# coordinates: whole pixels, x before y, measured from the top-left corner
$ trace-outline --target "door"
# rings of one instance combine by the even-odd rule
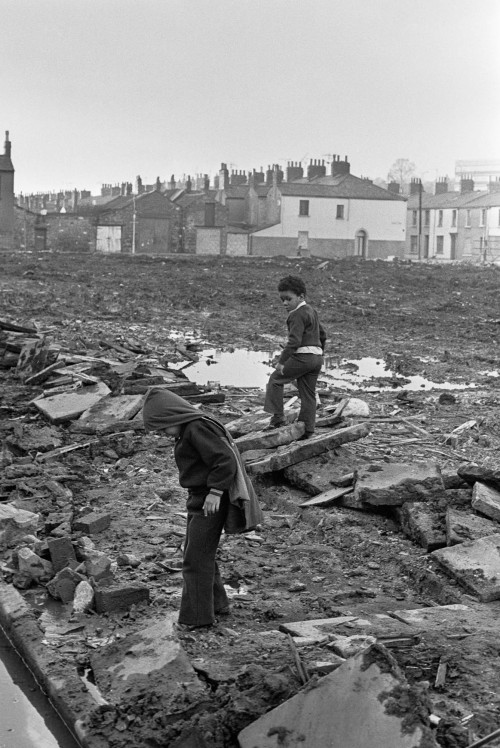
[[[362,257],[366,260],[367,252],[367,234],[365,230],[361,230],[357,232],[355,239],[355,254]]]
[[[148,218],[140,217],[137,222],[137,235],[135,251],[138,253],[165,254],[169,252],[169,245],[170,223],[169,219],[161,218]]]
[[[456,257],[456,244],[457,234],[455,233],[451,233],[450,236],[450,259],[455,261]]]
[[[121,253],[121,226],[115,226],[111,225],[109,226],[97,226],[96,251],[104,253]]]

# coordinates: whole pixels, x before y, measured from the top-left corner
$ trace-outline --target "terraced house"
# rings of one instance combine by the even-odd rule
[[[500,260],[500,180],[490,181],[487,190],[478,191],[474,190],[474,181],[469,177],[465,177],[460,180],[460,189],[456,191],[449,190],[447,179],[437,180],[434,195],[422,191],[420,180],[414,178],[410,186],[410,195],[407,205],[407,223],[405,256],[409,259],[421,260],[486,262]]]

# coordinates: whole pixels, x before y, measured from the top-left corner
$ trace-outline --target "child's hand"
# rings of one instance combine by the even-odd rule
[[[206,516],[214,514],[218,512],[220,505],[221,496],[210,493],[206,496],[203,507],[204,515]]]
[[[278,374],[283,374],[284,366],[285,365],[281,364],[277,363],[275,367],[276,372],[280,373]]]

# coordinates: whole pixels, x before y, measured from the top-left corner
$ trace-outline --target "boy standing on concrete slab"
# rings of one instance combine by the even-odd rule
[[[295,276],[287,276],[279,281],[278,290],[284,306],[288,313],[287,321],[288,335],[287,343],[280,356],[274,372],[270,375],[266,390],[264,410],[272,415],[268,429],[277,428],[287,423],[284,417],[283,385],[296,380],[301,404],[298,420],[305,423],[305,433],[303,438],[308,438],[314,434],[316,415],[316,384],[323,362],[323,356],[326,340],[326,333],[319,320],[317,312],[305,301],[306,289],[303,279]]]

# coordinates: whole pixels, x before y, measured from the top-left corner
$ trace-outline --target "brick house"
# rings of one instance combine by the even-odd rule
[[[180,251],[191,254],[226,254],[228,207],[216,200],[217,192],[209,189],[208,181],[206,181],[204,191],[192,192],[190,179],[185,190],[177,190],[171,198],[174,204],[180,208],[181,212],[180,217],[182,228],[182,243]]]
[[[327,175],[324,161],[311,161],[305,178],[301,166],[292,164],[287,172],[287,181],[283,181],[283,172],[274,166],[272,186],[267,191],[265,211],[258,211],[259,216],[265,214],[266,224],[251,231],[249,252],[253,255],[284,255],[311,254],[327,258],[354,256],[370,258],[404,257],[406,214],[406,199],[397,193],[378,187],[369,180],[351,175],[347,156],[343,161],[336,155],[331,165],[331,173]]]

